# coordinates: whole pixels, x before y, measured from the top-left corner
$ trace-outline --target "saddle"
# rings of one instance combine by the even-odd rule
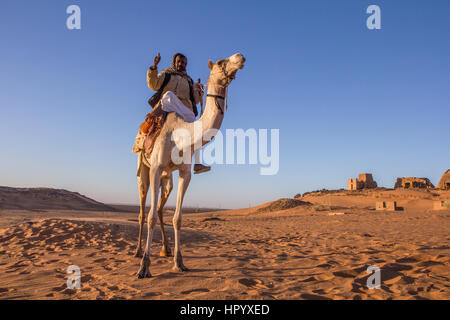
[[[167,113],[164,112],[160,115],[155,115],[151,113],[147,114],[146,120],[140,126],[140,133],[145,135],[143,146],[143,150],[146,157],[149,158],[152,152],[155,142],[161,131],[167,117]]]

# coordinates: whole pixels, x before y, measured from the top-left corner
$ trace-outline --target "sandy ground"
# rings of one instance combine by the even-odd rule
[[[450,199],[450,192],[432,192],[396,190],[329,194],[310,194],[300,200],[312,203],[281,211],[262,211],[258,208],[200,213],[188,213],[183,216],[182,244],[184,263],[191,271],[182,273],[172,271],[173,257],[160,257],[161,237],[158,225],[152,249],[152,278],[139,280],[136,276],[140,259],[133,257],[138,234],[137,213],[46,210],[0,210],[0,299],[450,299],[450,247],[449,224],[450,210],[433,211],[433,200]],[[67,289],[67,267],[75,264],[81,268],[81,290]],[[366,285],[369,274],[365,271],[371,264],[381,268],[381,288],[369,290]],[[405,210],[394,212],[375,212],[375,201],[396,200]],[[172,212],[168,211],[165,216],[166,228],[173,246]]]

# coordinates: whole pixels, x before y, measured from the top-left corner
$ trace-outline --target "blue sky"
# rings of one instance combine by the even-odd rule
[[[372,173],[380,186],[393,187],[396,177],[407,176],[429,177],[435,185],[444,171],[450,168],[449,127],[450,107],[450,1],[378,1],[347,0],[343,1],[126,1],[1,0],[0,5],[0,185],[23,187],[41,186],[70,189],[107,203],[138,203],[136,176],[136,155],[130,151],[139,125],[149,110],[146,100],[152,95],[146,84],[146,71],[159,51],[162,57],[161,67],[169,66],[172,54],[180,51],[188,56],[188,73],[195,79],[208,77],[207,59],[217,60],[241,51],[248,60],[229,89],[229,110],[225,116],[222,131],[228,128],[280,129],[280,170],[276,176],[260,176],[259,165],[214,165],[210,173],[194,176],[185,198],[185,206],[243,207],[322,188],[345,188],[347,179],[365,171]],[[81,7],[81,30],[68,30],[66,9],[71,3]],[[371,3],[381,7],[381,30],[368,30],[366,9]],[[174,205],[176,192],[172,193],[169,204]]]

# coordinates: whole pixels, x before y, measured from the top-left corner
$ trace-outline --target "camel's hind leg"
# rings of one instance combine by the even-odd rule
[[[161,179],[161,195],[158,206],[158,213],[160,224],[162,236],[162,240],[163,244],[161,249],[160,256],[170,256],[172,255],[168,241],[167,236],[165,232],[163,218],[163,210],[169,196],[173,188],[173,183],[172,174],[169,175]]]
[[[142,166],[138,178],[138,182],[140,202],[139,223],[139,234],[137,246],[135,254],[135,257],[142,257],[142,240],[143,230],[145,222],[145,210],[147,194],[149,189],[149,168],[143,165]]]

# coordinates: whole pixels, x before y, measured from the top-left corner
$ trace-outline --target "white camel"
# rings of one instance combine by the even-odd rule
[[[223,120],[226,95],[228,86],[235,77],[236,72],[244,67],[245,59],[242,54],[238,53],[226,59],[219,60],[215,63],[208,61],[208,66],[211,71],[208,81],[208,86],[205,109],[203,114],[197,121],[190,123],[184,121],[181,117],[174,113],[170,113],[167,117],[165,124],[155,142],[153,150],[148,160],[141,151],[140,158],[142,162],[140,164],[138,181],[140,196],[140,211],[139,220],[140,230],[136,255],[142,257],[138,278],[146,278],[151,277],[150,268],[150,251],[154,230],[159,216],[163,244],[160,256],[169,256],[171,253],[164,229],[163,216],[163,209],[173,187],[172,171],[179,170],[179,179],[176,208],[173,218],[173,224],[175,236],[174,265],[173,269],[177,271],[188,271],[183,263],[180,245],[180,233],[182,217],[182,209],[183,199],[191,178],[191,166],[190,159],[179,164],[174,163],[172,156],[174,150],[178,153],[183,150],[191,150],[191,155],[211,140],[202,140],[206,136],[212,139],[211,134],[211,129],[219,130]],[[151,190],[151,208],[148,215],[147,223],[148,229],[146,245],[142,256],[142,236],[145,219],[145,209],[146,197],[150,186]],[[172,132],[183,128],[191,139],[180,142],[172,138]],[[201,136],[197,131],[194,135],[194,128],[201,128]],[[158,204],[158,196],[161,189],[161,197]],[[200,136],[201,142],[195,139]]]

